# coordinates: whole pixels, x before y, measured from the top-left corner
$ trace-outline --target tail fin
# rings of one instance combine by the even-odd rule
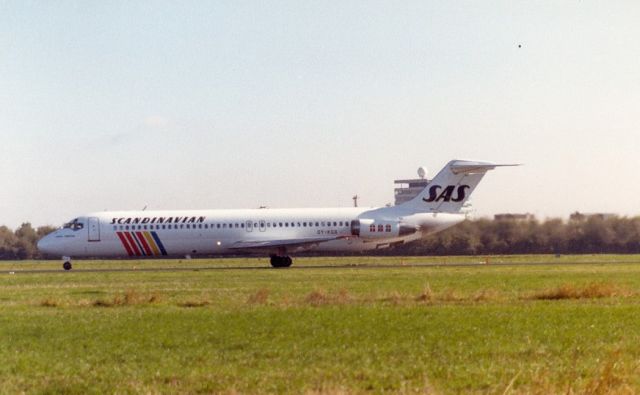
[[[515,165],[500,165],[488,162],[461,160],[452,160],[431,180],[425,189],[413,199],[401,205],[402,207],[410,209],[415,212],[436,212],[455,213],[459,212],[463,205],[484,176],[486,172],[500,166],[517,166]]]

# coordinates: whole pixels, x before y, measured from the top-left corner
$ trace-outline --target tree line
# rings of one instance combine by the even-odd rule
[[[485,219],[467,220],[451,228],[418,241],[376,252],[381,255],[476,255],[499,254],[534,254],[539,253],[550,254],[615,253],[640,253],[640,217],[625,217],[587,216],[573,215],[570,220],[552,219],[540,221],[533,218],[525,220],[502,219],[498,220]],[[56,229],[50,226],[34,227],[29,223],[24,223],[14,231],[5,226],[0,226],[0,260],[36,259],[45,258],[37,251],[37,240]]]
[[[521,220],[491,220],[487,219],[467,220],[458,225],[414,243],[409,243],[395,248],[392,253],[398,255],[475,255],[498,254],[573,254],[596,253],[640,253],[640,217],[629,218],[625,217],[588,216],[574,215],[570,220],[550,219],[541,222],[535,219]]]
[[[0,226],[0,260],[9,260],[32,259],[43,258],[38,251],[36,245],[38,240],[57,228],[50,226],[42,226],[34,229],[30,223],[24,223],[14,231],[5,226]]]

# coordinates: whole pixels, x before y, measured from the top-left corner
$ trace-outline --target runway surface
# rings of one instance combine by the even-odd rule
[[[631,262],[625,261],[604,261],[600,262],[529,262],[507,263],[431,263],[395,264],[383,265],[385,264],[370,264],[324,265],[294,265],[288,268],[273,268],[269,265],[259,266],[239,266],[235,267],[223,266],[215,267],[217,266],[163,267],[148,267],[136,268],[132,267],[124,268],[79,268],[66,271],[61,268],[57,269],[37,269],[15,270],[0,270],[0,274],[8,274],[12,275],[27,274],[60,273],[68,274],[75,273],[144,272],[170,272],[193,271],[211,271],[218,270],[222,271],[239,270],[287,270],[342,269],[379,269],[388,268],[392,269],[417,268],[450,267],[486,267],[486,268],[498,266],[558,266],[627,264]]]

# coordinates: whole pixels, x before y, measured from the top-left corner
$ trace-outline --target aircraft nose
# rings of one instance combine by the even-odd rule
[[[52,254],[55,252],[54,249],[54,241],[51,235],[47,235],[41,239],[37,242],[37,247],[40,252],[47,254]]]

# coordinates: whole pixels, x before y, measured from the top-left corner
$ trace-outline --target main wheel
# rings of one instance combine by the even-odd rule
[[[65,261],[63,264],[63,269],[67,271],[72,269],[72,265],[70,261]]]
[[[291,258],[287,256],[282,256],[272,255],[270,259],[270,262],[273,268],[280,268],[287,267],[291,266],[292,262]]]

